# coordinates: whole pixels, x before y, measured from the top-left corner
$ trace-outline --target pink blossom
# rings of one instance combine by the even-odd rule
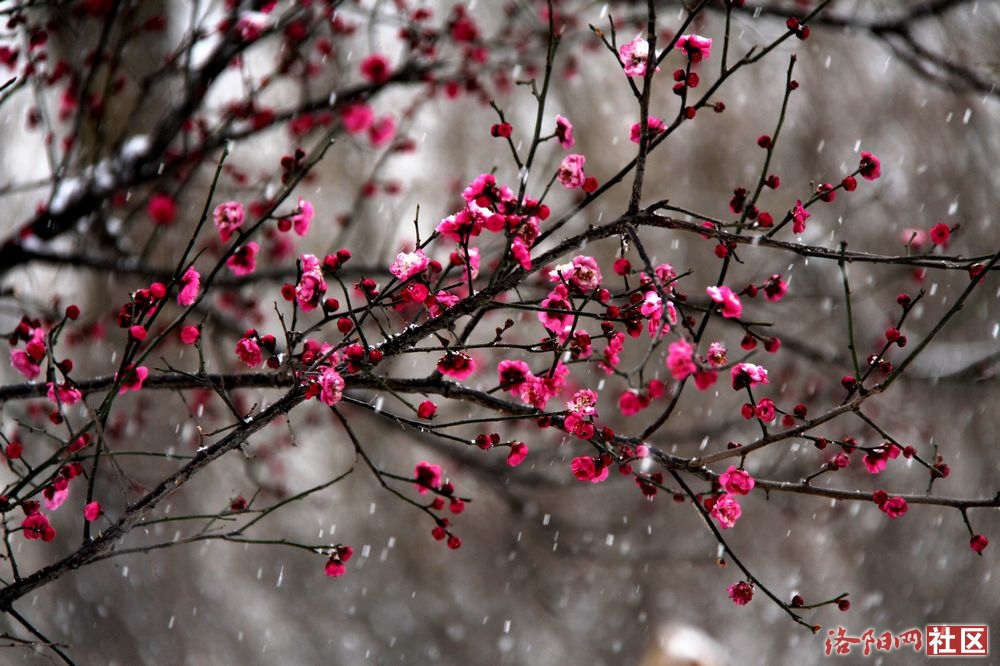
[[[65,383],[61,383],[57,385],[52,382],[47,382],[47,396],[50,401],[56,404],[65,405],[72,405],[82,401],[82,395],[81,391]]]
[[[872,181],[880,177],[881,173],[881,167],[879,158],[871,153],[862,151],[859,168],[861,176],[867,180]]]
[[[722,315],[726,318],[737,318],[741,316],[742,312],[742,304],[738,296],[729,288],[725,286],[718,287],[710,286],[705,290],[713,302],[721,304]]]
[[[148,202],[147,211],[149,215],[156,225],[167,226],[173,223],[176,217],[177,211],[177,203],[171,196],[163,193],[154,193]]]
[[[128,366],[124,371],[123,376],[124,378],[118,393],[123,394],[129,391],[133,391],[138,392],[142,387],[145,380],[148,376],[149,372],[147,367],[143,366],[134,367]]]
[[[933,244],[939,246],[943,246],[947,245],[951,231],[950,227],[944,223],[938,223],[931,227],[928,232],[928,236]]]
[[[13,349],[10,353],[11,364],[21,375],[30,380],[37,378],[41,371],[40,365],[33,360],[26,351],[18,349]]]
[[[887,443],[868,452],[863,458],[863,462],[867,470],[871,474],[878,474],[887,467],[888,460],[897,458],[900,452],[899,447],[889,441]]]
[[[744,470],[738,469],[734,466],[730,466],[719,478],[719,482],[727,492],[740,495],[747,495],[755,485],[755,482],[751,475]]]
[[[31,540],[36,539],[40,539],[45,542],[50,542],[54,539],[56,532],[46,515],[36,512],[26,517],[21,526],[24,532],[25,538]]]
[[[390,115],[385,115],[375,121],[368,129],[369,139],[373,147],[381,147],[392,141],[396,131],[396,124],[394,118]]]
[[[711,516],[718,521],[722,529],[728,529],[733,527],[742,514],[742,510],[736,498],[732,495],[727,493],[720,496],[716,499],[711,509]]]
[[[84,516],[86,521],[91,522],[96,521],[103,513],[103,511],[100,503],[96,501],[85,504],[84,511]]]
[[[574,319],[572,304],[569,299],[568,291],[565,285],[558,283],[541,303],[543,310],[538,312],[538,318],[544,327],[563,339],[568,335]]]
[[[730,598],[736,605],[743,606],[749,603],[753,597],[753,586],[743,580],[732,585],[727,588],[728,594]]]
[[[326,366],[321,372],[318,379],[321,389],[320,396],[320,400],[327,405],[331,406],[341,401],[343,397],[343,393],[345,386],[345,382],[341,375],[332,367]]]
[[[625,73],[628,77],[644,76],[646,72],[646,67],[649,56],[649,46],[648,41],[641,36],[637,36],[630,42],[619,47],[619,57]]]
[[[763,285],[764,294],[766,299],[771,302],[778,302],[787,294],[788,288],[787,282],[778,274],[773,274]]]
[[[304,236],[308,233],[311,222],[314,216],[314,207],[309,201],[299,197],[296,212],[290,217],[295,233],[300,236]]]
[[[521,401],[532,406],[537,409],[544,410],[547,403],[554,395],[555,393],[550,386],[543,378],[528,374],[530,375],[517,387],[518,394]]]
[[[792,212],[793,224],[793,233],[800,234],[804,232],[806,220],[812,215],[803,207],[801,200],[797,200],[794,208]]]
[[[624,333],[617,331],[608,339],[607,345],[603,353],[604,359],[599,365],[606,374],[610,374],[617,367],[620,362],[620,354],[624,347]]]
[[[369,81],[376,84],[382,84],[389,80],[391,76],[391,67],[387,56],[380,54],[373,54],[368,56],[361,62],[360,69],[362,76]]]
[[[181,328],[179,332],[180,338],[183,343],[187,345],[193,344],[199,340],[200,336],[200,331],[197,326],[189,325]]]
[[[374,113],[371,107],[362,103],[357,103],[346,106],[341,113],[341,121],[345,131],[351,134],[358,134],[365,131],[372,125],[374,118]]]
[[[731,376],[733,388],[738,391],[743,388],[752,387],[762,384],[768,384],[768,374],[766,369],[761,366],[748,363],[739,363],[731,368]]]
[[[401,281],[405,281],[411,277],[424,271],[428,266],[430,261],[428,256],[421,249],[417,249],[412,253],[399,252],[389,268],[390,272]]]
[[[529,378],[532,374],[527,363],[520,360],[503,360],[498,363],[497,369],[499,386],[505,391],[512,393],[516,393],[520,385]]]
[[[466,354],[459,352],[449,352],[439,360],[437,366],[438,371],[445,375],[449,375],[459,380],[467,379],[476,370],[476,364],[473,358]]]
[[[317,307],[328,289],[323,276],[321,263],[316,256],[309,254],[303,254],[300,258],[302,269],[302,275],[295,289],[296,300],[300,308],[305,312],[311,311]]]
[[[419,461],[415,467],[415,484],[417,489],[420,494],[426,494],[430,488],[436,489],[440,489],[442,484],[442,469],[439,465],[432,464],[426,461]]]
[[[529,245],[521,236],[514,236],[511,245],[511,254],[518,262],[522,269],[527,270],[531,269],[532,263]]]
[[[201,284],[200,279],[200,275],[194,267],[190,265],[181,278],[179,283],[180,289],[177,298],[178,304],[184,307],[192,306],[199,294]]]
[[[724,366],[727,362],[727,349],[721,342],[715,341],[710,344],[706,355],[706,359],[711,366],[717,368]]]
[[[562,185],[568,189],[575,189],[582,186],[586,177],[584,172],[585,156],[581,154],[571,154],[564,157],[557,172],[557,178]]]
[[[631,416],[638,413],[648,405],[648,397],[645,401],[646,404],[643,404],[643,398],[637,390],[633,389],[627,389],[620,397],[618,403],[619,412],[624,416]]]
[[[707,38],[694,34],[680,36],[675,45],[675,48],[686,53],[693,64],[709,57],[713,41],[711,38]]]
[[[219,233],[222,242],[228,242],[234,232],[244,224],[245,218],[245,212],[242,204],[235,201],[232,201],[220,204],[214,209],[213,217],[214,223]]]
[[[666,125],[664,121],[657,117],[653,116],[647,116],[647,126],[650,139],[666,130]],[[640,123],[634,123],[630,129],[630,141],[637,144],[641,142]]]
[[[897,518],[905,515],[908,509],[908,505],[905,499],[899,496],[886,498],[886,501],[881,504],[880,509],[891,518]]]
[[[597,416],[596,404],[598,398],[597,393],[590,389],[583,389],[576,392],[566,404],[568,410],[572,413],[581,416]]]
[[[579,255],[572,258],[569,263],[556,266],[548,275],[550,282],[565,282],[576,291],[583,293],[588,293],[600,287],[603,279],[598,263],[592,256]]]
[[[603,465],[600,460],[589,456],[583,456],[572,459],[571,468],[574,477],[581,481],[588,481],[592,483],[598,483],[607,479],[609,474],[609,468]]]
[[[668,348],[668,354],[666,364],[675,380],[680,381],[693,374],[697,371],[697,367],[693,360],[693,353],[694,349],[690,343],[683,339],[671,343]]]
[[[259,345],[257,341],[251,337],[243,337],[238,342],[236,348],[236,354],[250,369],[259,366],[263,361],[262,353]]]
[[[575,144],[575,139],[573,133],[573,127],[570,121],[562,115],[556,115],[556,127],[555,134],[560,146],[565,149],[571,149]]]
[[[754,413],[762,422],[769,423],[775,419],[776,415],[776,411],[774,403],[770,398],[762,398],[757,404],[755,408]]]
[[[324,567],[325,576],[333,578],[342,576],[346,574],[346,567],[343,562],[335,558],[331,558],[327,562]]]
[[[525,443],[520,441],[511,442],[510,451],[507,458],[507,464],[512,467],[515,467],[521,464],[529,453],[529,449]]]
[[[251,241],[239,247],[235,253],[227,259],[226,264],[235,276],[243,276],[251,274],[256,270],[256,259],[259,252],[259,245],[255,242]]]
[[[694,376],[695,384],[696,388],[703,391],[709,388],[715,384],[719,374],[713,370],[698,370]]]
[[[63,478],[64,483],[59,487],[49,485],[43,491],[43,499],[46,510],[54,511],[60,507],[66,500],[69,494],[69,489]]]

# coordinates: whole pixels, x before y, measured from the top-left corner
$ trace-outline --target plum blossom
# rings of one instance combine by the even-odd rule
[[[190,265],[181,278],[179,284],[180,289],[177,298],[177,303],[184,307],[189,307],[194,303],[198,296],[201,284],[200,275],[194,267]]]
[[[509,466],[515,467],[521,464],[524,460],[529,452],[528,446],[523,441],[516,441],[511,443],[509,453],[506,461]]]
[[[47,396],[49,400],[55,404],[66,405],[72,405],[82,401],[82,392],[66,383],[55,384],[52,382],[47,382]]]
[[[938,223],[931,227],[928,232],[928,236],[933,244],[939,246],[943,246],[947,245],[951,231],[950,227],[944,223]]]
[[[568,410],[572,413],[581,416],[597,416],[597,411],[596,407],[598,396],[592,389],[583,389],[576,392],[566,404]]]
[[[728,594],[731,600],[737,605],[743,606],[749,603],[753,597],[753,586],[745,581],[741,581],[732,585],[727,588]]]
[[[226,264],[235,276],[243,276],[251,274],[256,270],[256,259],[259,252],[259,247],[258,243],[251,241],[239,247],[235,253],[227,259]]]
[[[426,494],[430,488],[436,489],[440,489],[442,484],[442,467],[425,461],[419,461],[415,467],[415,484],[417,489],[420,494]]]
[[[263,361],[262,353],[259,344],[253,337],[245,336],[238,341],[235,351],[237,355],[250,369],[259,366]]]
[[[721,342],[715,341],[710,344],[706,355],[706,359],[711,366],[717,368],[724,366],[727,362],[727,349]]]
[[[341,120],[344,130],[350,134],[358,134],[365,131],[372,125],[374,118],[374,112],[370,106],[362,103],[357,103],[346,106],[341,113]]]
[[[84,510],[84,516],[86,521],[91,522],[95,521],[104,513],[99,502],[95,501],[85,505]]]
[[[718,521],[722,529],[728,529],[733,527],[742,514],[742,510],[737,500],[733,495],[727,493],[718,497],[713,504],[710,512],[712,517]]]
[[[733,388],[738,391],[743,388],[752,387],[762,384],[768,384],[768,374],[766,369],[761,366],[748,363],[738,363],[730,369]]]
[[[133,367],[131,365],[126,367],[123,373],[123,378],[121,386],[118,393],[123,394],[129,391],[133,391],[138,392],[142,387],[144,382],[148,376],[149,372],[147,367],[143,366]]]
[[[220,204],[214,209],[213,216],[214,223],[219,233],[222,242],[228,242],[235,231],[244,224],[245,218],[245,212],[242,204],[235,201],[232,201]]]
[[[666,364],[675,380],[682,381],[689,376],[697,372],[697,367],[693,360],[693,353],[694,349],[688,341],[682,339],[671,343],[668,348],[668,354]]]
[[[527,363],[520,360],[503,360],[498,363],[497,369],[499,386],[505,391],[511,393],[516,393],[522,383],[524,383],[532,374]]]
[[[602,463],[600,459],[596,459],[589,456],[581,456],[573,459],[571,463],[571,469],[575,478],[581,481],[588,481],[592,483],[598,483],[607,479],[609,474],[609,468]]]
[[[658,117],[652,116],[647,117],[647,126],[649,134],[651,138],[665,131],[666,129],[666,123]],[[634,123],[630,129],[630,141],[637,144],[640,143],[641,136],[640,132],[641,128],[639,123]]]
[[[300,236],[305,236],[308,232],[315,212],[313,205],[308,201],[299,196],[296,212],[289,218],[296,234]]]
[[[321,263],[316,256],[309,254],[303,254],[300,258],[302,269],[302,275],[295,289],[295,298],[300,308],[305,312],[311,311],[317,307],[328,289],[323,276]]]
[[[38,512],[36,511],[26,517],[21,526],[24,532],[25,538],[31,540],[36,539],[40,539],[45,542],[50,542],[55,538],[56,532],[52,526],[47,516]]]
[[[734,466],[730,466],[719,478],[719,482],[727,492],[740,495],[747,495],[755,485],[755,482],[751,475],[744,470],[738,469]]]
[[[646,68],[649,55],[649,44],[647,40],[640,35],[636,37],[631,41],[619,47],[619,57],[625,73],[628,77],[644,76],[646,72]]]
[[[859,168],[861,176],[867,180],[873,181],[880,177],[881,173],[881,167],[879,158],[871,153],[862,151]]]
[[[728,318],[737,318],[741,316],[742,312],[742,304],[738,296],[729,288],[725,286],[718,287],[710,286],[705,290],[713,302],[721,304],[723,317]]]
[[[514,236],[511,245],[511,255],[517,260],[519,265],[525,270],[529,270],[532,266],[532,262],[530,254],[530,248],[527,242],[520,236]]]
[[[583,293],[588,293],[601,286],[603,278],[598,263],[592,256],[579,255],[572,258],[569,263],[559,265],[549,272],[548,277],[551,282],[565,282],[576,291]]]
[[[780,274],[774,274],[766,280],[763,286],[764,294],[767,301],[774,302],[778,302],[787,294],[788,288],[788,283],[782,278]]]
[[[417,249],[410,253],[402,252],[398,253],[389,270],[396,277],[400,280],[404,281],[420,273],[426,269],[430,262],[429,258],[421,249]]]
[[[556,115],[556,126],[555,135],[561,147],[565,149],[571,149],[575,144],[575,139],[573,133],[573,125],[568,119],[561,115]]]
[[[796,200],[795,208],[792,210],[793,228],[793,233],[800,234],[805,231],[805,225],[806,221],[811,215],[803,206],[801,200]]]
[[[675,44],[675,48],[685,52],[693,64],[709,57],[713,39],[700,36],[696,34],[682,35]]]
[[[568,189],[575,189],[582,186],[586,177],[584,171],[584,167],[586,159],[584,155],[580,154],[571,154],[564,157],[557,172],[557,178],[562,185]]]
[[[889,460],[897,458],[900,452],[900,448],[891,442],[887,443],[868,452],[863,458],[863,462],[867,470],[871,474],[878,474],[886,468]]]
[[[459,380],[467,379],[476,370],[476,364],[473,358],[461,352],[449,352],[439,360],[437,366],[438,371],[445,375],[451,376]]]
[[[569,300],[569,295],[566,286],[558,283],[541,303],[543,310],[538,312],[538,319],[546,329],[553,332],[563,340],[568,336],[574,319],[572,304]]]
[[[317,380],[320,386],[320,400],[327,405],[332,406],[342,400],[345,386],[345,382],[341,375],[332,367],[326,366],[321,372]]]

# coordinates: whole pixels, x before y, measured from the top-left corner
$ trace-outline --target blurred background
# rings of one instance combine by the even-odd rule
[[[453,522],[464,546],[453,552],[430,537],[431,521],[381,489],[326,408],[309,402],[253,438],[245,455],[231,453],[169,498],[163,515],[220,512],[238,495],[272,502],[356,468],[345,480],[266,519],[259,533],[275,539],[348,543],[357,550],[344,578],[324,578],[321,557],[276,546],[204,542],[107,560],[72,573],[19,602],[18,609],[81,664],[441,663],[446,664],[822,664],[827,630],[842,626],[852,635],[994,620],[1000,582],[992,578],[994,548],[977,558],[958,510],[920,505],[893,521],[874,506],[782,493],[749,495],[740,524],[726,534],[733,551],[781,598],[801,593],[808,603],[850,592],[850,611],[827,606],[805,616],[824,628],[814,636],[760,594],[745,608],[732,604],[725,589],[743,577],[734,566],[720,567],[718,544],[692,508],[662,493],[648,502],[627,477],[589,485],[571,478],[569,460],[586,452],[580,443],[530,424],[502,423],[503,436],[526,440],[532,452],[518,469],[474,447],[457,446],[345,407],[373,462],[404,476],[422,459],[439,464],[470,504]],[[862,149],[880,156],[883,177],[813,208],[803,243],[892,255],[906,254],[910,233],[943,222],[954,228],[946,254],[969,257],[996,251],[1000,102],[1000,6],[993,3],[840,0],[820,14],[807,41],[789,39],[719,88],[724,114],[704,109],[652,154],[642,204],[663,200],[706,217],[728,219],[733,188],[755,186],[764,156],[756,137],[775,132],[790,55],[801,87],[792,95],[771,168],[783,184],[763,195],[760,206],[780,216],[821,182],[837,182],[856,167]],[[351,248],[357,264],[377,270],[460,206],[460,188],[487,171],[516,189],[519,174],[504,143],[490,137],[492,98],[514,128],[515,145],[526,148],[537,109],[529,87],[516,82],[540,76],[544,66],[544,2],[316,3],[309,20],[336,26],[329,60],[314,78],[279,77],[252,99],[279,111],[359,84],[358,64],[372,52],[399,63],[401,18],[422,7],[432,10],[427,26],[454,25],[456,15],[469,17],[492,52],[476,87],[464,84],[477,64],[441,47],[447,73],[436,85],[389,84],[366,99],[378,116],[389,115],[414,150],[382,150],[360,137],[342,135],[296,193],[316,206],[313,230],[293,253]],[[131,84],[94,126],[58,121],[61,88],[12,90],[1,107],[3,238],[13,235],[52,196],[51,175],[59,151],[31,121],[39,109],[80,144],[70,171],[79,174],[153,128],[187,89],[185,77],[149,78],[171,54],[184,53],[192,21],[210,31],[226,14],[220,2],[111,3],[136,25],[162,15],[166,26],[127,43],[119,54]],[[997,440],[998,291],[992,278],[889,392],[866,403],[866,414],[929,459],[938,450],[952,469],[933,491],[947,497],[992,497],[999,490]],[[836,263],[747,246],[725,280],[736,289],[779,272],[790,281],[789,295],[779,304],[751,301],[754,320],[772,322],[784,345],[778,354],[754,356],[772,372],[768,395],[787,406],[806,401],[815,415],[841,401],[840,377],[849,372],[841,278]],[[570,118],[587,173],[605,183],[636,154],[628,134],[639,109],[619,65],[587,25],[608,30],[611,15],[621,44],[644,31],[645,2],[553,2],[563,31],[544,114],[547,129],[559,114]],[[45,249],[171,268],[204,206],[218,153],[166,184],[151,178]],[[43,314],[59,302],[79,304],[88,322],[107,318],[150,276],[37,259],[3,269],[0,330],[10,331],[24,312]],[[859,263],[849,266],[858,346],[867,355],[897,318],[896,294],[928,291],[904,331],[913,345],[931,330],[969,282],[966,272]],[[205,432],[231,421],[218,397],[161,391],[125,396],[113,421],[115,447],[191,454]],[[717,390],[686,393],[651,445],[688,457],[756,438],[757,426],[742,419],[724,377]],[[296,145],[311,144],[323,129],[294,136],[285,122],[234,141],[214,202],[274,196],[265,177]],[[205,349],[211,371],[237,370],[232,348],[245,327],[274,330],[279,281],[231,289],[207,310]],[[73,3],[30,3],[29,22],[48,25],[49,59],[81,63],[113,23]],[[238,124],[213,124],[288,52],[277,38],[249,51],[213,81],[204,104],[205,127],[237,132]],[[718,277],[713,243],[675,231],[642,232],[655,261],[673,264],[695,294]],[[733,12],[729,61],[782,35],[789,14],[804,15],[818,3],[764,1]],[[815,482],[841,488],[918,494],[927,488],[927,471],[898,459],[875,480],[858,464]],[[747,463],[755,477],[798,482],[830,454],[783,441]],[[105,510],[111,515],[169,471],[171,462],[123,456],[121,479],[106,478]],[[629,420],[614,415],[625,382],[596,373],[573,376],[577,386],[600,387],[602,419],[621,433],[637,434],[667,404],[665,400]],[[726,19],[722,3],[710,2],[687,30],[715,39],[712,56],[698,66],[704,91],[717,79]],[[71,350],[80,378],[104,374],[122,337],[114,330]],[[569,222],[563,234],[622,215],[630,195],[631,175]],[[47,545],[13,538],[23,570],[74,549],[74,519],[57,514],[68,540]],[[651,114],[673,119],[678,103],[669,74],[684,63],[679,52],[666,57],[651,102]],[[145,202],[160,187],[176,193],[178,223],[168,228],[151,225]],[[539,196],[565,152],[548,142],[529,177],[528,196]],[[877,446],[881,437],[855,418],[826,425],[823,435]],[[686,15],[681,2],[657,2],[661,44],[668,43]],[[976,532],[1000,540],[996,510],[971,510],[968,516]],[[155,366],[198,367],[194,352],[175,344]],[[52,655],[14,647],[1,652],[4,663],[47,663]],[[742,330],[716,320],[707,335],[737,350]],[[872,664],[911,664],[922,658],[903,648],[870,656]],[[608,274],[619,245],[612,241],[586,248]],[[160,522],[134,538],[167,541],[186,528]],[[31,406],[4,404],[2,429],[9,434]],[[273,402],[280,391],[243,391],[235,396],[243,406]],[[394,375],[421,376],[430,366],[407,358],[390,366]],[[547,199],[556,218],[577,200],[557,187]],[[441,403],[443,419],[481,417],[468,407]],[[7,27],[4,39],[24,51],[24,26]],[[489,389],[496,381],[489,365],[470,385]],[[374,391],[355,394],[374,405],[388,398]],[[281,245],[272,234],[261,247],[277,256]],[[666,382],[670,377],[657,357],[649,365]],[[25,3],[0,3],[5,17]],[[4,367],[4,385],[21,379]]]

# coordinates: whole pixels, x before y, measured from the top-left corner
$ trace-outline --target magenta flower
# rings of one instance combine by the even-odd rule
[[[345,382],[341,375],[332,367],[326,366],[322,371],[318,379],[321,388],[320,395],[320,400],[327,405],[331,406],[341,401],[345,386]]]
[[[693,360],[693,353],[694,349],[690,343],[683,339],[671,343],[668,348],[668,353],[666,364],[675,380],[682,381],[687,377],[697,372],[697,367]]]
[[[743,606],[749,603],[753,597],[753,586],[745,581],[741,581],[728,587],[727,589],[730,599],[737,605]]]
[[[646,71],[647,62],[649,55],[649,46],[648,41],[641,36],[637,36],[630,42],[622,45],[619,49],[619,57],[625,73],[628,77],[644,76]]]
[[[588,481],[592,483],[598,483],[607,479],[609,474],[609,469],[600,462],[600,460],[589,456],[582,456],[574,459],[571,463],[571,469],[575,478],[581,481]]]
[[[706,288],[706,291],[713,302],[721,304],[723,317],[728,318],[738,318],[742,313],[742,304],[738,296],[729,288],[725,286],[717,287],[711,286]]]
[[[801,200],[797,200],[794,208],[792,212],[793,224],[793,233],[800,234],[804,232],[805,228],[805,222],[811,215],[803,206]]]
[[[56,532],[46,515],[36,512],[26,517],[21,526],[24,532],[25,538],[31,540],[36,539],[40,539],[45,542],[50,542],[55,538]]]
[[[310,254],[303,254],[300,258],[302,269],[302,275],[295,289],[295,295],[297,303],[302,310],[306,312],[316,309],[327,290],[327,285],[323,277],[322,267],[318,258]]]
[[[82,400],[82,393],[77,389],[65,383],[61,383],[57,385],[52,382],[47,382],[47,396],[51,402],[55,404],[68,405],[76,404]]]
[[[344,108],[341,114],[341,121],[345,131],[351,134],[358,134],[368,129],[372,124],[374,120],[374,113],[370,106],[360,103],[355,103]]]
[[[647,117],[647,125],[651,138],[659,134],[666,130],[666,124],[660,119],[654,116]],[[630,141],[637,144],[640,143],[640,123],[634,123],[630,129]]]
[[[709,57],[713,39],[704,37],[694,34],[681,36],[675,44],[675,48],[685,52],[693,64]]]
[[[555,135],[561,147],[565,149],[571,149],[575,144],[575,139],[573,133],[573,127],[570,121],[562,115],[556,115],[556,126]]]
[[[200,275],[192,265],[184,273],[179,283],[180,289],[177,298],[178,304],[185,307],[191,306],[197,298],[200,291]]]
[[[580,154],[570,154],[564,158],[557,172],[557,178],[562,185],[568,189],[576,189],[582,186],[586,177],[584,172],[585,156]]]
[[[572,413],[581,416],[597,416],[597,411],[596,407],[598,396],[592,389],[583,389],[576,392],[566,404],[567,409]]]
[[[311,222],[314,216],[314,207],[309,201],[299,197],[298,202],[297,211],[290,217],[295,233],[300,236],[304,236],[308,233]]]
[[[719,481],[723,488],[729,493],[741,495],[747,495],[755,485],[755,482],[751,475],[744,470],[738,469],[734,466],[730,466],[724,474],[720,475]]]
[[[103,513],[102,507],[99,502],[95,501],[87,504],[84,508],[84,516],[86,521],[92,522],[98,519]]]
[[[442,467],[425,461],[419,461],[415,467],[415,484],[420,494],[426,494],[430,488],[436,489],[440,489],[442,484]]]
[[[430,263],[430,259],[420,248],[411,253],[399,252],[390,266],[390,272],[402,282],[424,271]]]
[[[143,384],[149,373],[148,368],[144,366],[134,367],[130,366],[126,367],[123,374],[124,378],[118,393],[123,394],[129,391],[133,391],[137,392],[142,389]]]
[[[733,388],[738,391],[743,388],[752,387],[762,384],[768,384],[768,374],[766,369],[761,366],[748,363],[738,363],[730,369]]]
[[[740,517],[742,513],[741,507],[736,499],[733,495],[727,493],[722,495],[715,500],[710,512],[711,516],[718,521],[722,529],[727,529],[732,528]]]
[[[245,218],[245,213],[242,203],[231,201],[219,205],[214,209],[213,216],[214,223],[219,233],[222,242],[227,242],[236,230],[244,224]]]
[[[603,279],[598,263],[592,256],[579,255],[572,258],[571,262],[556,266],[549,272],[548,277],[551,282],[565,282],[572,288],[581,293],[588,293],[600,287]]]
[[[459,380],[467,379],[476,370],[476,364],[473,358],[461,352],[449,352],[439,360],[437,366],[438,371],[445,375],[451,376]]]
[[[521,464],[525,459],[529,452],[527,445],[523,442],[519,441],[511,442],[509,455],[508,453],[507,462],[508,466],[515,467]]]
[[[867,180],[872,181],[880,177],[881,173],[881,167],[879,158],[871,153],[862,151],[861,153],[860,166],[860,175]]]
[[[251,274],[256,270],[256,261],[259,250],[259,245],[255,242],[251,241],[239,247],[235,253],[227,259],[226,264],[235,276],[243,276]]]
[[[262,353],[259,345],[256,340],[251,337],[244,337],[239,340],[235,350],[237,355],[250,369],[259,366],[263,361]]]

